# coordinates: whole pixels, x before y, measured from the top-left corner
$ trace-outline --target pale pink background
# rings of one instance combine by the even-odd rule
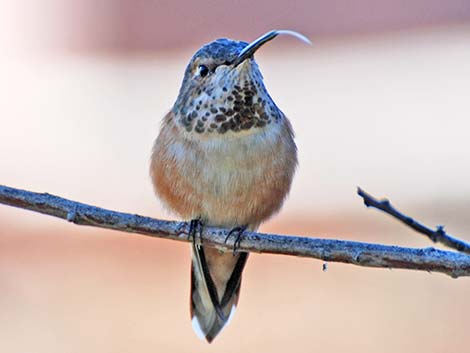
[[[261,228],[265,231],[421,247],[432,246],[430,242],[376,211],[365,209],[354,191],[358,185],[379,196],[389,196],[398,207],[430,225],[445,224],[449,232],[470,241],[470,99],[470,6],[468,1],[330,1],[256,2],[70,1],[23,2],[10,0],[0,4],[0,184],[48,192],[100,206],[157,217],[175,218],[163,211],[153,195],[147,171],[149,152],[161,118],[175,100],[185,65],[198,46],[221,35],[250,41],[271,28],[291,28],[309,35],[315,44],[310,48],[290,38],[279,38],[256,55],[272,96],[290,118],[297,133],[300,163],[291,194],[281,213]],[[0,206],[0,351],[16,353],[37,352],[256,352],[466,352],[470,324],[469,279],[454,280],[439,274],[393,270],[368,269],[332,263],[324,274],[321,261],[275,256],[251,255],[244,277],[239,308],[234,320],[210,346],[196,339],[189,321],[189,248],[185,244],[71,225],[42,215]]]

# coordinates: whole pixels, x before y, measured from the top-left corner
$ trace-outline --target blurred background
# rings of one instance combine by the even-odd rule
[[[423,247],[433,244],[381,213],[365,208],[355,193],[357,185],[377,196],[388,196],[398,208],[429,225],[445,224],[449,232],[470,241],[470,4],[469,0],[257,1],[204,1],[192,2],[147,0],[45,0],[34,2],[3,0],[0,7],[0,184],[54,194],[111,209],[170,219],[154,196],[148,174],[149,153],[161,119],[175,101],[187,61],[202,44],[222,36],[249,41],[274,28],[290,28],[308,35],[315,44],[310,48],[289,37],[278,38],[257,53],[257,59],[272,97],[290,118],[297,133],[300,163],[291,194],[280,214],[262,226],[261,231]],[[321,261],[281,256],[252,255],[246,268],[237,315],[211,346],[198,340],[189,321],[189,248],[186,244],[78,226],[29,212],[0,205],[0,351],[16,353],[37,352],[249,352],[321,351],[336,352],[455,352],[468,350],[468,328],[470,324],[469,279],[453,279],[440,274],[395,270],[368,269],[333,263],[323,273]]]

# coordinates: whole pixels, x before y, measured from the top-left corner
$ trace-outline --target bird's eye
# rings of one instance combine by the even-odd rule
[[[198,74],[202,77],[206,77],[209,72],[209,68],[205,65],[199,65],[198,70]]]

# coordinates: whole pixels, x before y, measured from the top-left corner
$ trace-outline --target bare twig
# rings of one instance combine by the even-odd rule
[[[454,237],[446,233],[443,226],[437,226],[436,231],[418,222],[412,218],[402,213],[392,206],[389,200],[387,199],[378,200],[360,188],[358,188],[358,195],[362,197],[366,206],[376,208],[386,213],[399,220],[419,233],[426,235],[431,241],[443,244],[451,248],[470,255],[470,244]]]
[[[367,267],[408,269],[439,272],[449,275],[455,278],[461,276],[470,276],[470,256],[464,254],[427,248],[420,249],[336,240],[246,232],[240,244],[240,250],[252,252],[290,255],[320,259],[326,261],[347,263]],[[188,237],[189,225],[185,222],[166,221],[108,210],[76,202],[45,193],[36,193],[17,189],[5,186],[0,186],[0,203],[34,211],[64,219],[76,224],[92,226],[182,241],[189,241]],[[219,228],[205,227],[201,236],[204,244],[227,250],[231,247],[224,243],[228,230]]]

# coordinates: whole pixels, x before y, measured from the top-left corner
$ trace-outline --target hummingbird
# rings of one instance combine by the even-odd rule
[[[163,119],[160,131],[152,150],[150,168],[150,173],[156,195],[169,210],[191,223],[190,232],[193,239],[192,247],[190,310],[193,328],[199,336],[210,343],[232,317],[238,302],[242,275],[249,253],[236,251],[245,230],[255,231],[261,223],[279,211],[290,189],[297,164],[297,153],[292,126],[287,118],[274,102],[264,85],[263,77],[253,56],[259,48],[281,34],[292,35],[310,44],[305,36],[291,30],[273,30],[250,43],[221,38],[202,46],[189,61],[177,99],[172,108]],[[229,236],[236,235],[233,253],[205,246],[195,240],[196,230],[205,225],[231,229]]]

